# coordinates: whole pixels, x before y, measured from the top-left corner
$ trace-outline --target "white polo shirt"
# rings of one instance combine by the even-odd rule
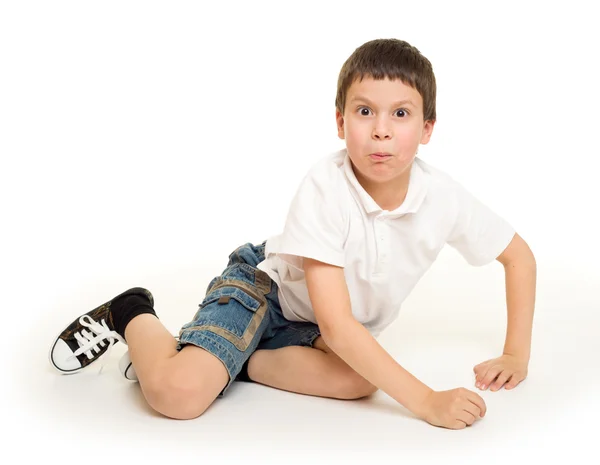
[[[268,274],[279,286],[278,294],[283,314],[288,320],[317,322],[311,304],[304,275],[302,257],[308,257],[343,268],[350,297],[353,316],[376,337],[395,320],[403,302],[420,279],[430,267],[446,243],[452,246],[474,267],[491,263],[510,243],[515,231],[509,223],[481,202],[447,174],[416,157],[412,165],[407,195],[402,205],[393,211],[382,210],[356,179],[347,151],[343,149],[328,155],[312,166],[301,182],[292,201],[282,233],[266,240],[265,260],[256,267]]]

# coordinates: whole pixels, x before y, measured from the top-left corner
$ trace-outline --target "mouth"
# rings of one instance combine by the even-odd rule
[[[369,155],[370,158],[374,160],[383,160],[388,158],[392,155],[386,152],[376,152],[378,153],[373,153]]]

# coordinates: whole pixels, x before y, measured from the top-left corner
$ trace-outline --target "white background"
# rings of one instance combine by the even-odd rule
[[[442,463],[517,463],[533,459],[581,457],[593,450],[598,414],[599,298],[598,200],[598,44],[597,21],[590,2],[383,2],[137,2],[123,1],[2,2],[0,8],[0,153],[2,298],[3,434],[8,444],[0,453],[45,460],[123,461],[136,455],[156,463],[191,458],[198,464],[228,458],[253,463]],[[154,293],[158,316],[173,333],[193,316],[210,280],[226,266],[229,253],[244,242],[259,242],[281,231],[292,196],[309,166],[327,154],[345,147],[335,131],[334,102],[339,69],[354,49],[370,39],[391,37],[407,40],[432,61],[438,85],[437,121],[430,144],[420,147],[419,157],[450,174],[515,226],[534,251],[538,265],[536,315],[529,378],[514,391],[479,392],[488,404],[488,417],[463,431],[442,430],[411,418],[382,392],[370,400],[348,403],[300,396],[242,383],[201,418],[186,423],[157,417],[145,407],[136,386],[123,381],[115,363],[125,348],[117,345],[102,376],[90,371],[64,378],[51,371],[46,354],[56,334],[71,320],[133,285],[146,287]],[[434,389],[473,388],[472,366],[501,354],[505,328],[504,273],[499,263],[473,269],[447,247],[407,300],[398,320],[381,336],[381,343],[410,371]]]

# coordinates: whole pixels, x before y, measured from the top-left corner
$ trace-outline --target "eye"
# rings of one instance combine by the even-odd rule
[[[368,107],[360,106],[362,107],[358,107],[358,111],[359,111],[361,116],[369,116],[369,112],[371,111]],[[395,115],[401,118],[405,117],[409,114],[407,110],[405,109],[399,109],[395,111]]]

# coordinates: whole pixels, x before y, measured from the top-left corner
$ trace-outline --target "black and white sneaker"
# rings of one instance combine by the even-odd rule
[[[128,351],[124,353],[119,362],[119,367],[120,371],[125,378],[131,381],[138,381],[138,378],[130,358]]]
[[[154,303],[153,297],[149,290],[137,287],[128,290],[100,306],[79,317],[62,330],[52,345],[49,354],[50,363],[57,371],[63,374],[71,374],[76,373],[102,357],[105,353],[109,353],[113,345],[118,342],[126,343],[125,339],[115,331],[111,307],[117,300],[120,305],[126,297],[132,295],[142,296],[149,300],[151,307]]]

